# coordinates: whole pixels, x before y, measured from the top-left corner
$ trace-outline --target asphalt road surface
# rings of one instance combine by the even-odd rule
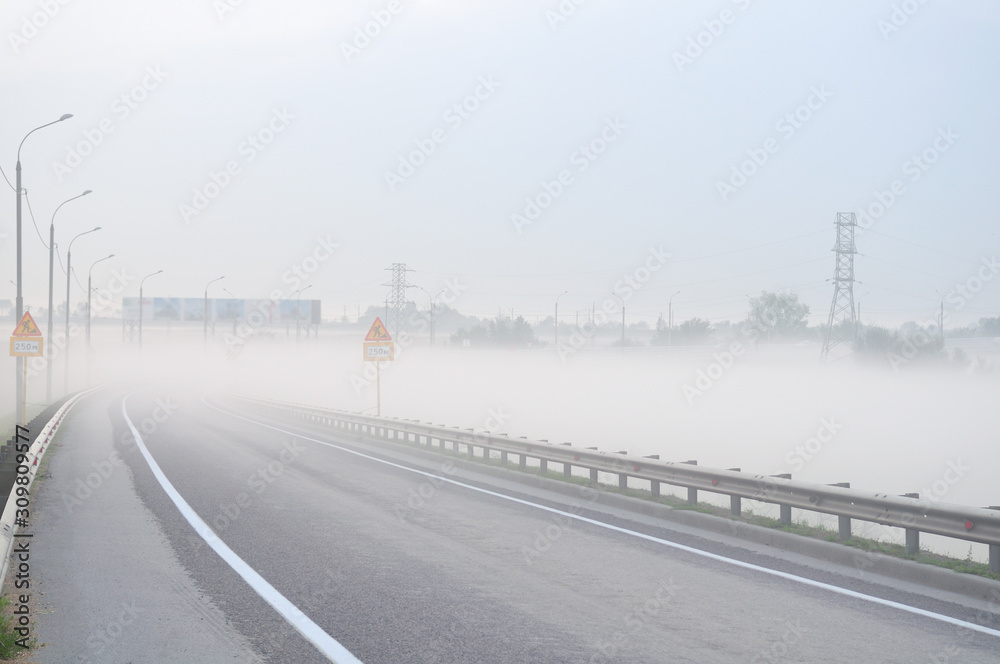
[[[958,603],[831,569],[769,558],[758,551],[604,507],[586,488],[574,496],[533,488],[458,467],[446,458],[362,442],[288,421],[271,420],[222,396],[181,392],[105,390],[83,400],[65,422],[35,495],[33,578],[43,606],[36,617],[39,662],[329,662],[400,663],[759,662],[1000,662],[1000,594],[992,607]]]

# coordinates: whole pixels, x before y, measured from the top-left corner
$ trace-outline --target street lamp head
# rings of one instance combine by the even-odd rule
[[[61,116],[58,121],[64,121],[73,117],[74,117],[73,114],[66,113]]]
[[[88,190],[90,189],[86,190],[80,195],[83,196],[93,193],[92,192],[92,190]]]

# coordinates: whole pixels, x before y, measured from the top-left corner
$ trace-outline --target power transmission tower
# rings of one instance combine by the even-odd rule
[[[393,339],[398,341],[398,334],[402,328],[404,312],[406,305],[406,291],[410,286],[406,280],[407,269],[405,264],[395,263],[385,270],[391,271],[391,282],[382,285],[391,287],[387,302],[387,319],[385,323]]]
[[[837,213],[836,221],[837,239],[833,249],[836,253],[836,265],[834,277],[835,288],[828,321],[827,332],[821,355],[822,360],[836,359],[854,350],[857,333],[853,286],[855,282],[854,263],[854,256],[857,252],[855,244],[856,215],[852,213]]]

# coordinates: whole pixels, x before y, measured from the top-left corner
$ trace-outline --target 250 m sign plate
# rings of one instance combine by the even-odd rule
[[[41,338],[17,337],[11,337],[10,344],[10,356],[15,357],[31,357],[43,355],[43,343]]]
[[[364,342],[364,361],[392,361],[394,358],[394,344],[391,342]]]

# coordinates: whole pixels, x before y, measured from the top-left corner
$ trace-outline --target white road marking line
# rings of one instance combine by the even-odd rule
[[[885,606],[999,638],[1000,631],[930,611],[792,574],[741,561],[705,551],[561,510],[474,486],[445,477],[378,458],[344,447],[243,417],[217,407],[207,402],[203,396],[202,403],[231,417],[326,446],[373,461],[470,490],[534,508],[683,551],[731,565],[763,573],[849,597]]]
[[[286,620],[324,655],[337,664],[362,664],[354,655],[324,631],[278,591],[224,543],[198,515],[178,492],[162,471],[146,447],[138,431],[127,414],[126,405],[129,395],[123,399],[122,413],[140,450],[154,475],[180,512],[205,542],[267,602]]]

